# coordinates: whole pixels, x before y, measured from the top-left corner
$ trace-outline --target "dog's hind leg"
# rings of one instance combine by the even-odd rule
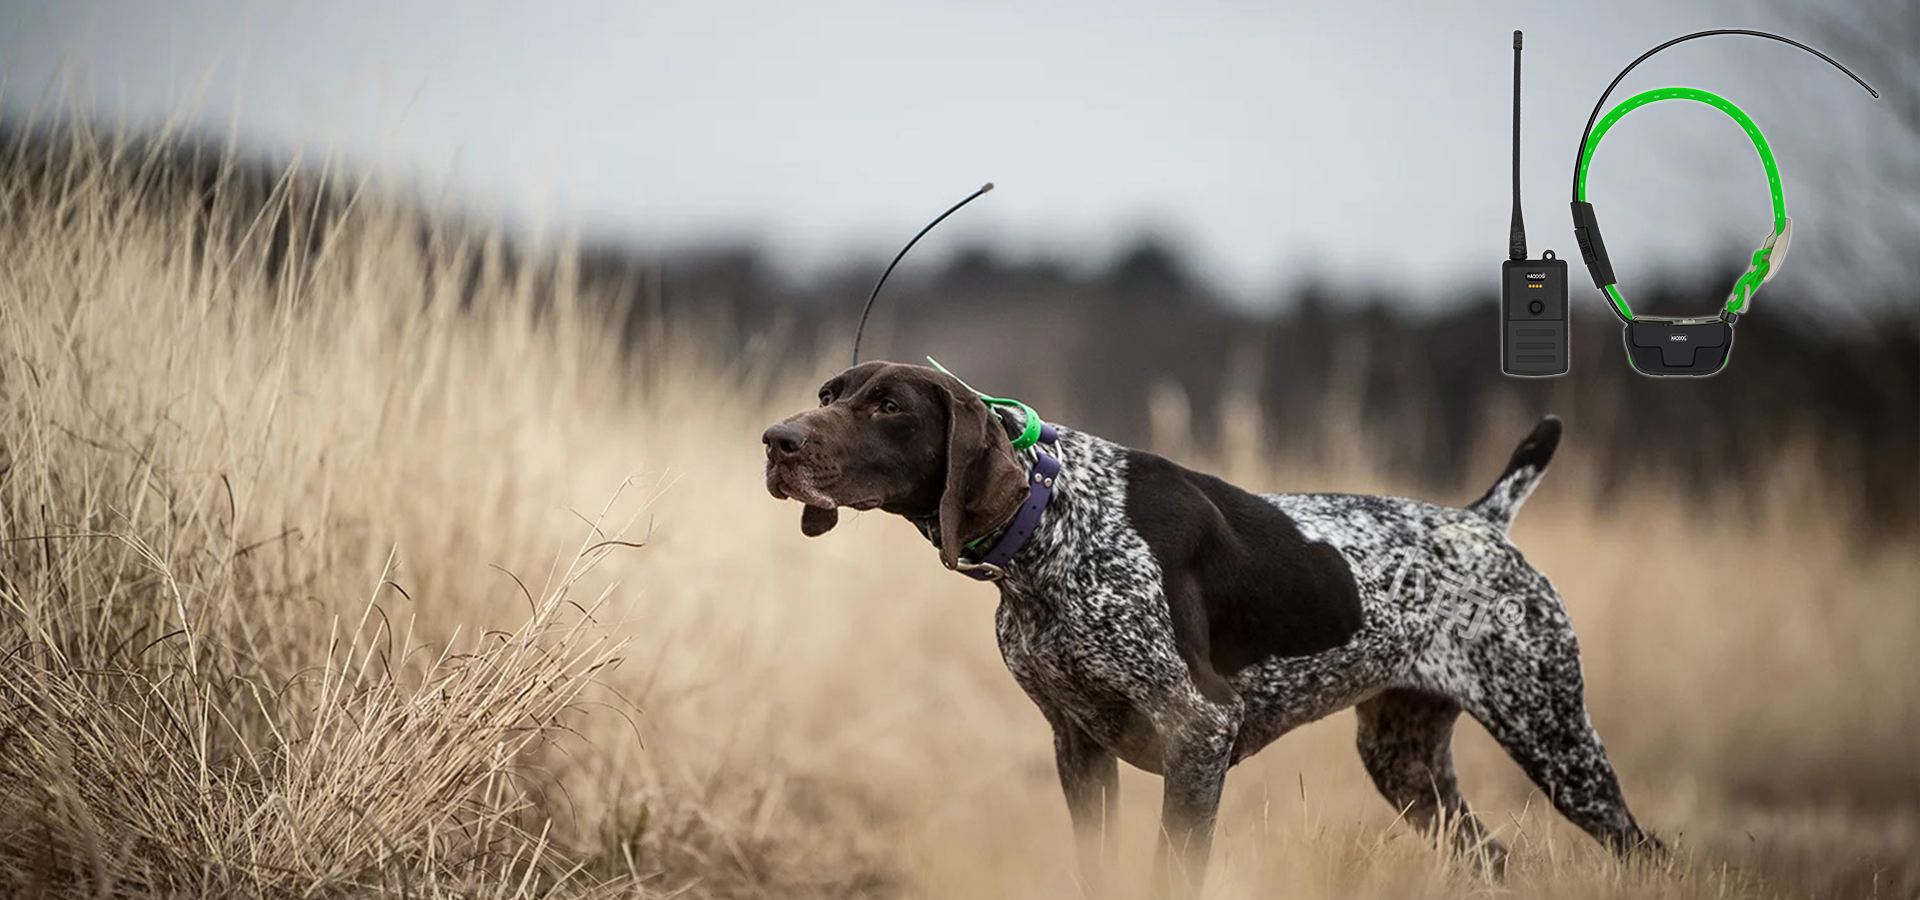
[[[1582,674],[1574,632],[1557,598],[1527,604],[1523,620],[1488,639],[1505,647],[1500,652],[1473,654],[1480,670],[1478,688],[1467,701],[1467,708],[1551,801],[1558,811],[1618,855],[1639,851],[1660,854],[1664,848],[1657,839],[1641,829],[1628,809],[1619,782],[1584,706]]]
[[[1109,843],[1114,835],[1118,809],[1118,770],[1116,756],[1106,748],[1099,745],[1081,729],[1065,721],[1053,721],[1057,770],[1067,803],[1074,832],[1083,894],[1091,899],[1103,896],[1103,872]]]
[[[1502,875],[1508,850],[1486,832],[1459,793],[1451,752],[1451,736],[1462,707],[1450,699],[1414,690],[1392,689],[1357,705],[1357,746],[1364,765],[1379,791],[1414,827],[1436,834],[1451,832],[1455,853],[1480,860],[1491,874]]]

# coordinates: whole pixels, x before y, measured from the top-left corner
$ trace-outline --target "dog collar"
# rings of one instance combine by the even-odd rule
[[[989,550],[976,561],[958,560],[952,569],[980,581],[998,581],[1005,577],[1006,568],[1038,526],[1051,499],[1060,468],[1060,461],[1043,449],[1035,449],[1035,461],[1027,476],[1028,497]],[[989,396],[973,388],[929,355],[926,360],[937,370],[953,378],[968,390],[974,392],[991,409],[998,407],[1017,410],[1021,417],[1021,433],[1010,438],[1012,449],[1020,451],[1042,445],[1053,447],[1059,433],[1054,426],[1044,423],[1034,409],[1019,400]],[[937,528],[917,523],[924,534],[938,546]],[[973,549],[991,537],[991,533],[968,544],[966,549]]]
[[[1029,448],[1041,439],[1044,424],[1035,410],[1021,401],[1014,399],[993,397],[985,394],[972,387],[929,355],[926,359],[935,369],[959,382],[962,386],[973,392],[989,407],[1006,407],[1018,409],[1022,413],[1023,430],[1020,434],[1011,438],[1012,447],[1017,451]]]
[[[1609,112],[1584,142],[1576,170],[1573,209],[1576,238],[1596,286],[1605,293],[1616,315],[1630,325],[1637,320],[1615,283],[1614,272],[1601,239],[1592,204],[1587,201],[1586,181],[1594,151],[1612,126],[1631,111],[1654,102],[1673,99],[1693,100],[1716,108],[1738,123],[1751,141],[1763,165],[1768,181],[1773,215],[1772,228],[1761,248],[1753,253],[1748,267],[1735,283],[1718,318],[1730,326],[1747,308],[1757,288],[1777,274],[1786,254],[1791,235],[1778,168],[1765,138],[1751,118],[1729,101],[1706,91],[1681,86],[1645,91],[1626,100]],[[1659,319],[1660,323],[1692,324],[1691,321]]]
[[[1037,528],[1050,501],[1060,469],[1060,461],[1044,449],[1035,449],[1036,460],[1027,477],[1028,497],[990,550],[976,561],[960,560],[953,569],[978,581],[998,581],[1005,577],[1005,571],[1024,544]],[[1055,446],[1058,432],[1054,426],[1042,422],[1021,403],[1023,410],[1029,413],[1026,420],[1028,430],[1037,432],[1034,443],[1046,447]]]

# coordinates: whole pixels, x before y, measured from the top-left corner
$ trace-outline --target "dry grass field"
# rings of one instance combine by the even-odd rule
[[[658,322],[636,354],[623,357],[599,300],[578,288],[562,251],[545,267],[503,267],[498,244],[448,227],[422,250],[418,215],[368,192],[344,220],[324,222],[283,278],[264,275],[258,220],[205,251],[203,207],[174,200],[138,151],[87,141],[59,166],[0,172],[0,895],[24,896],[1074,897],[1068,825],[1044,724],[1003,669],[992,640],[993,588],[951,576],[909,526],[870,512],[813,541],[761,486],[760,428],[812,399],[817,378],[775,378],[773,363],[723,358],[696,331]],[[1590,705],[1640,819],[1680,848],[1669,868],[1621,867],[1559,819],[1478,727],[1463,724],[1457,748],[1464,790],[1516,851],[1509,879],[1490,883],[1433,852],[1373,791],[1355,757],[1348,713],[1289,736],[1229,776],[1209,897],[1920,897],[1920,561],[1912,535],[1860,542],[1792,448],[1711,516],[1650,482],[1602,505],[1575,420],[1560,459],[1517,523],[1516,542],[1562,588],[1583,641]],[[1159,449],[1259,489],[1409,491],[1370,466],[1358,439],[1340,469],[1291,465],[1244,412],[1213,460],[1188,454],[1177,403],[1166,403]],[[1158,779],[1123,773],[1121,885],[1144,885],[1157,818]],[[1476,482],[1490,480],[1525,421],[1487,422]],[[1314,428],[1351,431],[1334,400]]]

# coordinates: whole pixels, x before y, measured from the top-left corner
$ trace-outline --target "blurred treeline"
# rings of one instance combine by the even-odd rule
[[[1436,312],[1419,312],[1374,289],[1311,280],[1283,293],[1272,313],[1256,313],[1222,300],[1163,242],[1145,239],[1092,273],[1055,263],[1011,263],[975,247],[917,278],[894,274],[869,323],[862,357],[917,362],[930,353],[981,390],[1068,412],[1074,426],[1134,445],[1148,441],[1152,398],[1173,395],[1203,448],[1221,434],[1223,400],[1260,411],[1264,433],[1285,452],[1310,461],[1350,451],[1351,437],[1327,426],[1329,417],[1348,416],[1375,463],[1439,489],[1476,492],[1491,475],[1481,462],[1491,440],[1502,454],[1521,432],[1488,435],[1488,428],[1551,411],[1563,416],[1584,449],[1598,457],[1607,488],[1645,476],[1705,491],[1762,492],[1787,447],[1824,471],[1865,526],[1913,526],[1920,516],[1920,290],[1882,304],[1869,327],[1834,330],[1821,325],[1786,292],[1770,293],[1740,323],[1729,369],[1705,379],[1650,378],[1631,371],[1624,357],[1620,325],[1575,265],[1572,371],[1557,379],[1516,379],[1499,372],[1497,250],[1483,283],[1458,285]],[[603,245],[583,252],[583,273],[593,281],[627,283],[671,315],[702,317],[737,348],[766,340],[818,350],[835,369],[844,364],[858,313],[882,261],[799,287],[785,284],[751,251],[687,254],[655,262]],[[1636,309],[1661,314],[1712,314],[1739,273],[1738,266],[1707,265],[1634,286]],[[828,369],[798,364],[789,399],[806,400]],[[1738,262],[1743,254],[1730,250],[1718,262]]]
[[[982,248],[966,248],[938,267],[896,272],[868,327],[865,356],[914,362],[931,353],[983,391],[1026,400],[1082,429],[1135,445],[1149,441],[1154,407],[1185,409],[1187,430],[1203,449],[1220,438],[1224,407],[1258,411],[1264,433],[1280,451],[1307,461],[1350,452],[1356,436],[1376,465],[1455,497],[1482,488],[1492,474],[1481,461],[1519,435],[1488,432],[1549,411],[1562,415],[1583,450],[1597,460],[1604,488],[1649,477],[1721,500],[1768,491],[1785,451],[1814,468],[1865,532],[1906,533],[1920,523],[1920,285],[1861,306],[1876,311],[1869,326],[1832,330],[1777,284],[1740,323],[1729,369],[1706,379],[1654,379],[1629,370],[1618,326],[1575,265],[1572,373],[1553,380],[1508,379],[1498,369],[1497,245],[1483,282],[1458,285],[1436,312],[1414,310],[1372,287],[1307,281],[1285,292],[1270,312],[1254,313],[1226,302],[1166,243],[1146,239],[1091,271],[1075,261],[1009,262]],[[794,283],[751,248],[665,253],[593,240],[562,256],[517,248],[482,228],[422,209],[414,232],[428,260],[453,241],[471,239],[487,248],[462,264],[527,271],[538,290],[566,289],[600,304],[638,358],[671,341],[700,340],[738,368],[774,376],[742,389],[769,390],[781,404],[811,398],[816,383],[844,363],[862,302],[884,259]],[[323,252],[360,211],[355,174],[259,158],[180,135],[102,136],[72,122],[45,128],[0,121],[0,203],[40,202],[74,153],[110,154],[129,161],[128,200],[194,209],[188,240],[254,241],[269,282],[280,283]],[[1698,268],[1634,285],[1636,310],[1708,314],[1723,298],[1743,254],[1735,248]]]

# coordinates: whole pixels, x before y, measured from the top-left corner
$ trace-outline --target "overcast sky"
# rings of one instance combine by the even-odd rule
[[[1756,3],[1617,0],[1606,3],[1350,3],[817,0],[808,3],[381,0],[115,2],[0,0],[0,58],[9,73],[2,104],[13,113],[76,96],[102,115],[140,123],[183,113],[266,147],[339,153],[525,223],[569,225],[653,245],[753,239],[798,269],[890,252],[928,218],[987,179],[1000,187],[924,242],[926,263],[975,238],[1017,255],[1049,254],[1097,264],[1143,228],[1169,234],[1229,291],[1256,300],[1300,275],[1304,267],[1397,289],[1413,300],[1478,279],[1491,288],[1506,248],[1511,30],[1527,31],[1524,179],[1532,249],[1573,253],[1567,206],[1574,146],[1599,91],[1632,57],[1678,33],[1717,27],[1757,27],[1819,39]],[[1737,242],[1735,257],[1758,245],[1771,224],[1762,168],[1735,124],[1699,104],[1664,103],[1639,111],[1609,135],[1590,180],[1623,285]],[[1799,240],[1832,222],[1844,204],[1815,202],[1820,169],[1902,137],[1889,109],[1817,59],[1774,42],[1735,37],[1689,42],[1642,65],[1614,97],[1675,84],[1709,88],[1747,109],[1773,141]],[[1798,260],[1781,277],[1811,285],[1814,275]],[[1874,82],[1873,61],[1848,61]],[[59,86],[62,67],[81,83]]]

